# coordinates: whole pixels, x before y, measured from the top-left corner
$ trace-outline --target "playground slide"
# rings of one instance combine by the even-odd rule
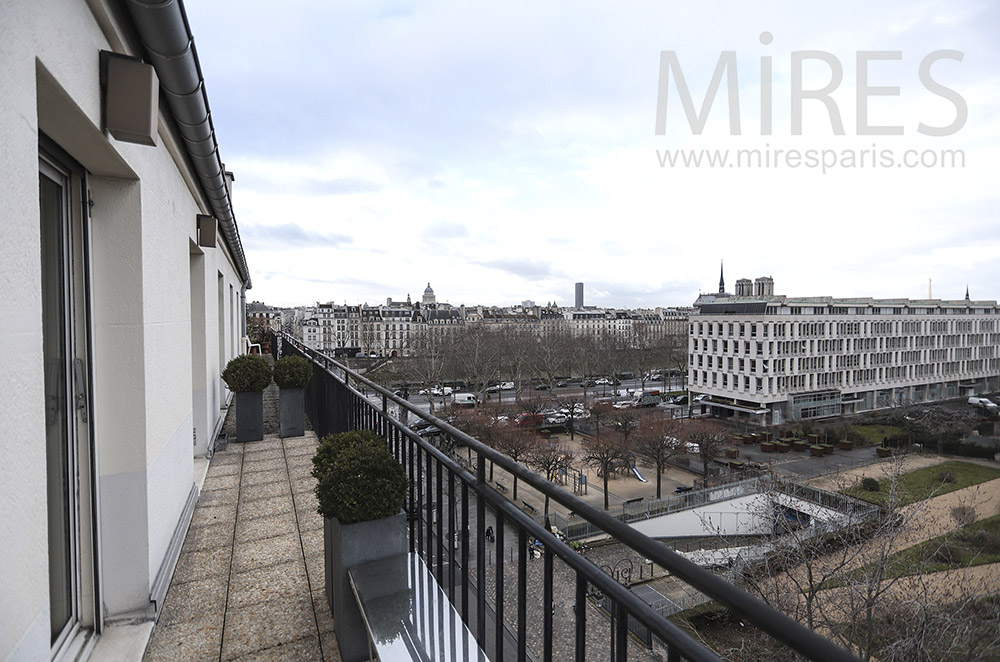
[[[648,480],[644,478],[638,470],[636,466],[632,465],[631,470],[638,479],[643,483],[648,482]]]

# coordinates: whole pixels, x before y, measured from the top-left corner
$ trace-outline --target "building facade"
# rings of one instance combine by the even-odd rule
[[[244,293],[251,281],[232,209],[231,178],[221,161],[183,7],[177,2],[149,3],[96,0],[43,0],[0,4],[0,162],[4,241],[0,246],[0,297],[12,311],[0,325],[10,388],[0,426],[0,584],[0,660],[84,659],[97,646],[108,623],[151,621],[159,611],[197,498],[195,459],[209,453],[230,397],[220,376],[223,366],[240,351]]]
[[[996,301],[879,299],[795,298],[763,294],[773,290],[773,281],[758,279],[753,296],[717,296],[701,303],[689,321],[689,390],[709,397],[701,404],[717,415],[738,417],[761,424],[844,415],[896,406],[961,397],[1000,389],[1000,310]],[[749,280],[738,282],[738,292],[747,292]]]

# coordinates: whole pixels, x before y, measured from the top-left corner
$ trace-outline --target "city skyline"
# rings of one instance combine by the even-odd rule
[[[978,3],[811,6],[724,4],[712,15],[677,4],[519,6],[459,7],[446,3],[311,6],[276,16],[268,3],[219,3],[188,6],[226,165],[235,175],[234,202],[255,284],[249,296],[285,305],[324,298],[363,302],[431,280],[452,303],[524,299],[572,305],[574,281],[588,282],[588,305],[638,307],[689,305],[701,291],[711,291],[719,259],[725,259],[733,276],[773,276],[788,294],[922,298],[932,278],[935,296],[994,298],[1000,277],[998,199],[991,166],[1000,151],[1000,84],[992,68],[1000,53],[990,27],[999,24],[1000,6]],[[664,135],[656,135],[663,52],[674,53],[695,113],[705,107],[700,135],[689,125],[675,71],[667,75]],[[798,136],[791,102],[797,76],[794,52],[825,52],[801,65],[801,88],[818,91],[838,75],[843,79],[825,102],[803,99]],[[760,167],[695,167],[665,163],[703,151],[746,152]],[[809,151],[833,150],[838,162],[831,168],[808,167]],[[886,167],[909,150],[932,165]],[[728,97],[729,71],[738,100],[735,129]],[[952,127],[950,136],[928,136],[922,127]],[[721,75],[714,98],[706,94],[715,71]],[[941,168],[949,152],[964,162]],[[858,61],[864,62],[868,80],[857,80]],[[789,152],[802,152],[802,164],[788,161]]]

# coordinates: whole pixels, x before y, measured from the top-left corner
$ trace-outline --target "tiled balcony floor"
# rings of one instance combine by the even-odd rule
[[[318,443],[315,434],[309,430],[304,437],[280,439],[276,434],[266,435],[263,441],[243,444],[233,443],[213,457],[164,605],[144,658],[148,661],[241,660],[340,660],[324,590],[323,523],[315,508],[311,460]]]

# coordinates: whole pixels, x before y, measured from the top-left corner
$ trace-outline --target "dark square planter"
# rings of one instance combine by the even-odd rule
[[[304,406],[305,388],[285,388],[279,390],[279,410],[280,418],[279,425],[281,438],[303,436],[305,431],[304,424],[305,417],[304,412]]]
[[[336,519],[324,518],[324,557],[327,597],[333,615],[337,640],[343,662],[358,662],[369,659],[369,651],[367,630],[347,575],[348,569],[356,565],[404,554],[408,551],[406,514],[402,512],[392,517],[366,522],[343,525]]]
[[[261,392],[239,392],[235,394],[237,426],[237,442],[259,441],[263,439],[263,405]]]

